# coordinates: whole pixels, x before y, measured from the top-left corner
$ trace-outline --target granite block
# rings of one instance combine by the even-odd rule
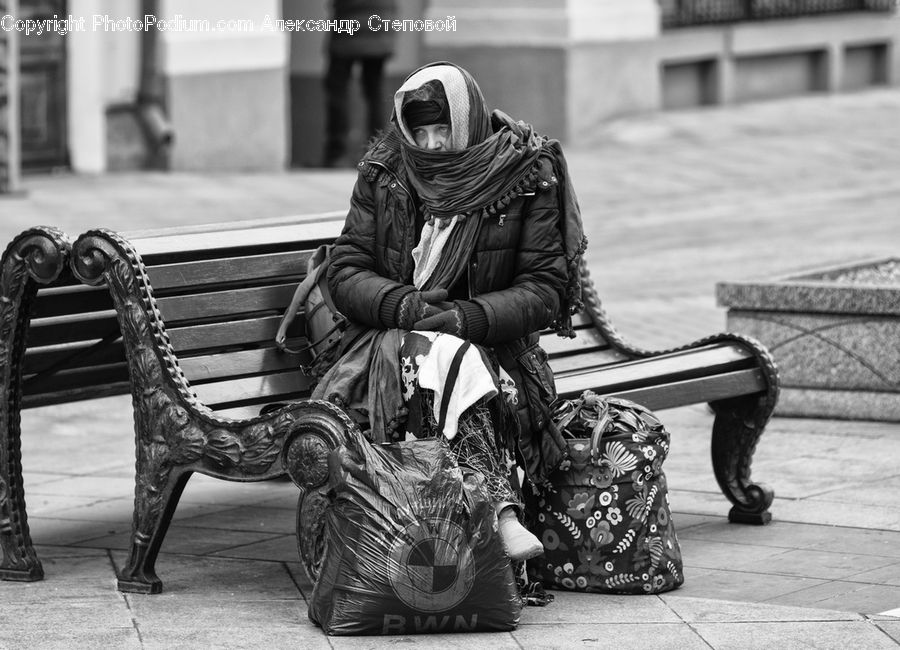
[[[796,311],[847,314],[869,314],[900,315],[900,282],[897,278],[898,259],[888,258],[825,268],[801,274],[790,275],[768,281],[723,282],[716,285],[717,304],[734,309],[746,309],[772,311]]]
[[[818,283],[784,282],[731,282],[716,284],[716,299],[719,306],[737,309],[779,310],[785,309],[826,313],[862,313],[892,315],[900,315],[900,289],[885,289],[873,287],[855,287]]]
[[[784,416],[828,418],[848,420],[876,420],[888,422],[900,422],[900,393],[895,393],[868,391],[810,389],[783,387],[774,414]]]
[[[718,305],[728,307],[727,329],[756,338],[769,349],[780,369],[783,393],[775,413],[782,415],[900,421],[900,263],[899,259],[890,258],[844,265],[766,281],[719,283],[716,288]]]
[[[797,313],[793,312],[749,312],[730,310],[727,317],[727,330],[745,334],[757,339],[765,345],[773,355],[781,372],[782,385],[786,387],[806,387],[866,390],[900,393],[900,318]]]

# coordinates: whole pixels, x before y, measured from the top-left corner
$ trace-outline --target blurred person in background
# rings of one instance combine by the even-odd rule
[[[355,165],[356,157],[347,151],[347,139],[350,128],[348,98],[349,84],[355,64],[359,63],[362,93],[366,104],[367,124],[366,140],[385,126],[383,86],[384,69],[387,59],[393,55],[395,44],[394,31],[380,29],[376,31],[368,28],[368,21],[373,14],[384,20],[395,19],[397,10],[394,0],[332,0],[332,18],[338,20],[355,20],[362,27],[353,34],[332,30],[328,32],[328,65],[324,82],[326,98],[326,138],[323,165],[327,167],[346,167]]]

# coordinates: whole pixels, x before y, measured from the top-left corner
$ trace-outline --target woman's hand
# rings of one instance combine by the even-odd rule
[[[420,320],[413,325],[413,330],[426,331],[434,331],[452,334],[460,338],[466,338],[467,330],[467,325],[465,315],[459,307],[452,303],[448,303],[450,308]]]
[[[397,322],[400,329],[412,330],[416,322],[440,313],[446,309],[440,305],[448,305],[452,307],[452,303],[445,303],[448,296],[447,290],[439,288],[427,291],[413,291],[404,296],[397,310]]]
[[[487,333],[488,325],[484,309],[476,302],[468,300],[458,300],[453,302],[445,302],[433,304],[432,307],[441,307],[441,311],[417,321],[413,326],[413,330],[428,331],[436,331],[451,334],[475,343],[482,343]]]

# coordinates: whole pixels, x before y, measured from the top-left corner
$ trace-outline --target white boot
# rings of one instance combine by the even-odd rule
[[[500,535],[507,555],[514,561],[523,561],[542,554],[544,549],[539,539],[524,527],[519,521],[514,507],[507,503],[497,504],[498,512],[498,523]]]

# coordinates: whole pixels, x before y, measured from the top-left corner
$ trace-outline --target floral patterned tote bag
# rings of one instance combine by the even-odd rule
[[[568,436],[568,457],[552,476],[548,485],[525,491],[529,527],[545,546],[545,554],[528,562],[528,578],[552,588],[604,593],[649,594],[671,590],[683,584],[682,558],[669,507],[667,486],[662,464],[668,452],[670,436],[655,415],[644,407],[624,399],[602,398],[588,390],[577,400],[558,400],[554,407],[554,417],[559,427]]]

